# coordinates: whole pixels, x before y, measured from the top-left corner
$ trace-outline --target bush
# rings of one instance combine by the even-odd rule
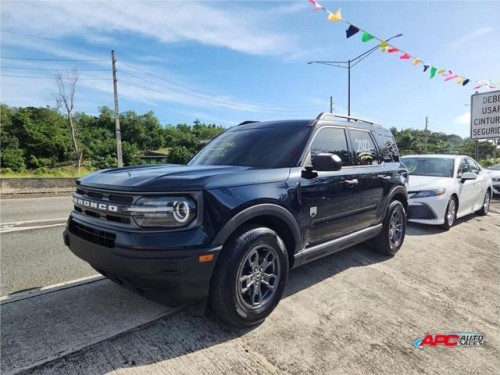
[[[15,148],[11,149],[7,148],[2,150],[0,154],[0,160],[2,169],[8,169],[12,171],[18,172],[22,172],[26,170],[26,167],[23,156],[23,150]]]
[[[177,164],[185,164],[194,156],[194,152],[190,150],[183,146],[178,146],[171,148],[171,149],[168,155],[167,160],[168,163]]]

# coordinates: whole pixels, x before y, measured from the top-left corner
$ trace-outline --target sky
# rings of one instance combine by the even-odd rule
[[[361,42],[362,31],[346,39],[347,22],[329,22],[328,13],[314,8],[308,0],[286,1],[73,1],[5,1],[1,3],[1,67],[0,101],[10,106],[55,106],[57,89],[54,76],[58,73],[66,75],[76,68],[79,78],[76,88],[75,110],[97,115],[101,106],[114,107],[110,50],[115,50],[120,112],[131,110],[141,114],[152,110],[162,124],[192,123],[196,119],[229,127],[246,120],[309,119],[329,110],[330,95],[334,102],[334,113],[345,115],[348,110],[347,69],[309,62],[314,61],[347,61],[378,45],[377,39]],[[478,92],[500,90],[500,1],[324,1],[318,0],[319,4],[334,13],[340,8],[343,19],[382,40],[402,33],[388,44],[413,56],[410,60],[399,59],[403,52],[389,53],[378,49],[351,68],[351,115],[379,123],[387,127],[424,129],[427,116],[430,130],[467,137],[470,133],[470,103],[476,81],[490,80],[496,88],[481,87]],[[430,69],[423,73],[424,63],[469,79],[470,83],[464,86],[439,74],[430,80]],[[424,61],[414,66],[415,56]]]

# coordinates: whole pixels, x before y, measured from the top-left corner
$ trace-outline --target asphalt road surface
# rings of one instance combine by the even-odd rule
[[[104,279],[70,283],[66,287],[49,288],[36,294],[26,292],[2,297],[1,316],[2,374],[176,374],[423,374],[499,374],[500,368],[500,203],[497,199],[492,205],[492,212],[486,217],[472,215],[458,221],[450,231],[424,225],[409,225],[404,246],[394,258],[379,255],[362,246],[357,246],[307,265],[291,273],[284,298],[270,317],[260,326],[244,330],[227,327],[210,316],[196,317],[183,310],[174,310],[155,304]],[[469,348],[428,347],[414,348],[413,341],[426,335],[452,332],[473,332],[484,334],[484,346]],[[25,247],[32,247],[52,235],[57,242],[56,234],[47,229],[41,229],[42,236],[25,241]],[[2,234],[2,256],[5,249],[4,239],[16,233]],[[51,262],[43,262],[38,267],[44,270]],[[24,257],[33,257],[37,250],[31,250]],[[20,233],[34,233],[38,230],[28,230]]]
[[[1,278],[1,284],[0,291],[2,296],[26,290],[38,288],[97,274],[92,268],[72,254],[67,247],[63,244],[62,235],[66,220],[73,206],[71,196],[58,197],[7,199],[1,200],[1,224],[0,228],[1,240],[0,266]]]
[[[64,196],[52,197],[22,198],[2,199],[0,203],[1,205],[1,224],[8,223],[41,220],[60,219],[67,218],[73,206],[72,198],[69,194]]]

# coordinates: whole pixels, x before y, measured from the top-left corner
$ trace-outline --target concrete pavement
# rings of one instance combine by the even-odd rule
[[[22,333],[31,327],[46,327],[51,336],[43,355],[53,360],[26,371],[27,374],[257,374],[468,374],[491,374],[500,372],[500,244],[500,204],[497,200],[493,205],[491,214],[485,217],[473,216],[461,220],[448,232],[429,226],[410,225],[405,244],[396,257],[390,258],[374,253],[365,247],[355,247],[305,266],[291,273],[285,296],[278,307],[263,324],[253,329],[240,330],[227,327],[210,317],[194,317],[186,313],[179,313],[127,332],[117,322],[143,312],[145,301],[105,282],[92,284],[82,293],[67,294],[61,299],[53,292],[52,301],[46,300],[50,293],[36,298],[38,302],[28,308],[22,301],[12,303],[8,315],[2,314],[2,335],[8,335],[8,341],[2,337],[3,368],[10,371],[31,365],[19,355],[6,356],[4,350],[13,351],[31,347],[40,348],[44,346],[44,337]],[[413,341],[426,335],[459,331],[484,333],[486,345],[476,348],[413,348]],[[95,343],[100,336],[92,330],[109,324],[120,335]],[[65,355],[67,347],[75,347],[71,340],[80,336],[79,347],[89,346],[70,355]],[[25,317],[33,322],[17,322],[16,304],[20,311],[29,310]],[[54,345],[62,339],[65,347]],[[109,300],[113,307],[108,314]],[[56,308],[57,314],[49,313]]]

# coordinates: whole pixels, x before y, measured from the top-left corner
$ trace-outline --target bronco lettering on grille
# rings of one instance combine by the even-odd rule
[[[111,205],[103,203],[99,203],[79,198],[73,197],[73,202],[78,205],[91,208],[107,211],[114,212],[118,212],[118,206],[116,205]]]

